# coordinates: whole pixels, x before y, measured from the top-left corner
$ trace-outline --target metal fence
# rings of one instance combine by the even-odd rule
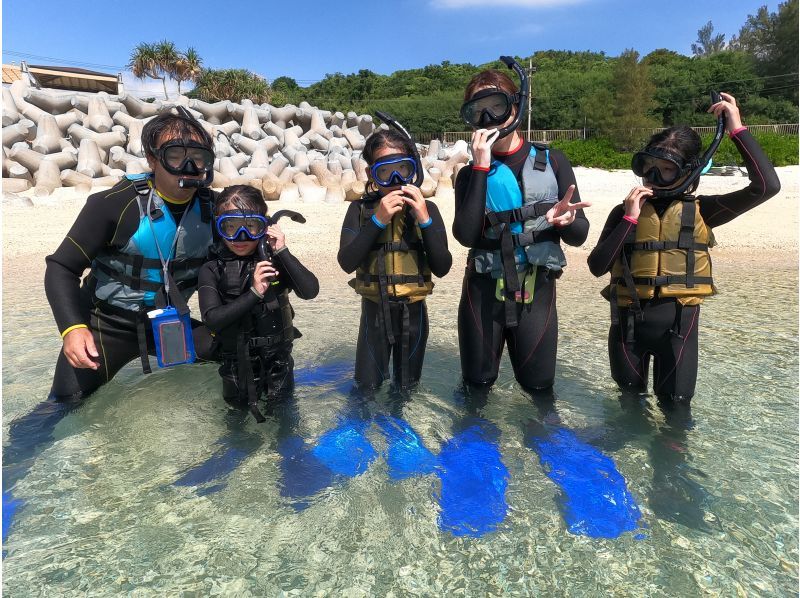
[[[593,129],[565,129],[561,130],[523,130],[519,131],[530,141],[545,143],[554,141],[587,139],[597,136],[597,131]],[[429,144],[432,139],[439,139],[445,143],[453,143],[459,140],[471,141],[472,131],[451,131],[440,133],[423,133],[415,136],[418,143]],[[747,125],[748,129],[753,133],[768,132],[786,135],[798,135],[798,124],[783,124]],[[717,128],[713,126],[691,127],[700,134],[713,134]],[[665,129],[663,128],[656,128],[652,129],[643,129],[642,131],[652,135]]]

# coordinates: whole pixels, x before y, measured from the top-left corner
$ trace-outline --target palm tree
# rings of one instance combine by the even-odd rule
[[[157,44],[141,43],[134,48],[127,66],[132,72],[135,77],[144,80],[145,78],[160,79],[164,87],[165,98],[168,98],[164,74],[161,68],[160,56]]]
[[[176,76],[177,67],[182,55],[178,50],[173,42],[165,40],[161,40],[155,47],[156,57],[159,70],[162,74],[174,80]],[[165,82],[164,81],[165,96],[168,100]]]
[[[180,86],[182,81],[189,81],[196,82],[202,73],[202,60],[194,48],[190,46],[181,56],[176,65],[175,71],[172,76],[177,82],[179,96],[181,92]]]

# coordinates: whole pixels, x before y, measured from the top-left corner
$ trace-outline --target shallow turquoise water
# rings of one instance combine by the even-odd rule
[[[509,475],[504,497],[509,509],[496,529],[477,537],[458,537],[440,527],[439,478],[430,474],[393,482],[383,453],[387,443],[374,424],[365,433],[378,455],[359,476],[338,479],[305,500],[305,509],[285,495],[289,486],[279,448],[288,431],[311,445],[335,425],[347,407],[346,373],[319,385],[302,384],[297,390],[296,417],[272,418],[262,426],[230,415],[220,395],[216,367],[208,365],[164,371],[144,378],[132,364],[84,405],[61,420],[12,491],[25,504],[16,515],[5,548],[2,589],[7,596],[126,595],[452,595],[698,595],[796,595],[798,552],[798,406],[797,272],[794,266],[755,275],[723,264],[714,273],[724,279],[724,293],[708,302],[701,313],[701,368],[690,420],[663,413],[650,397],[640,402],[622,401],[608,374],[605,349],[608,307],[596,294],[602,284],[577,269],[559,282],[560,347],[555,410],[539,409],[515,386],[506,361],[488,403],[476,413],[498,431],[497,446]],[[642,513],[637,529],[610,540],[571,533],[559,506],[563,502],[529,441],[531,429],[563,428],[612,459]],[[460,281],[455,271],[440,285],[430,303],[432,326],[423,384],[400,409],[385,390],[366,406],[369,415],[401,414],[435,454],[464,426],[468,409],[457,393],[459,368],[453,311]],[[27,307],[3,310],[3,442],[13,419],[30,412],[47,394],[58,344],[42,293],[6,284],[3,304]],[[332,313],[324,303],[296,304],[299,328],[305,333],[295,352],[298,370],[350,362],[355,350],[356,301]],[[174,485],[175,481],[222,449],[233,447],[241,459],[228,475],[199,485]]]

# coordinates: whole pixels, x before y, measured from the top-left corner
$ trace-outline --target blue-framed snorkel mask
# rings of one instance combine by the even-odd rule
[[[392,154],[379,159],[371,166],[370,170],[372,177],[376,184],[382,187],[391,187],[412,184],[415,179],[417,172],[417,164],[414,157],[404,154]]]
[[[271,222],[270,218],[261,214],[244,212],[240,210],[230,210],[222,213],[217,217],[215,223],[217,231],[221,238],[231,242],[254,241],[258,240],[264,237]]]

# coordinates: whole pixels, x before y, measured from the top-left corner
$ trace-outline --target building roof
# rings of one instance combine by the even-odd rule
[[[19,66],[17,65],[2,64],[2,83],[7,84],[13,83],[14,81],[23,79]]]
[[[118,93],[118,76],[79,68],[58,66],[34,65],[27,65],[28,72],[33,76],[40,86],[45,88],[89,92],[98,92],[103,91],[113,94]],[[5,68],[4,70],[4,82],[5,80]]]

